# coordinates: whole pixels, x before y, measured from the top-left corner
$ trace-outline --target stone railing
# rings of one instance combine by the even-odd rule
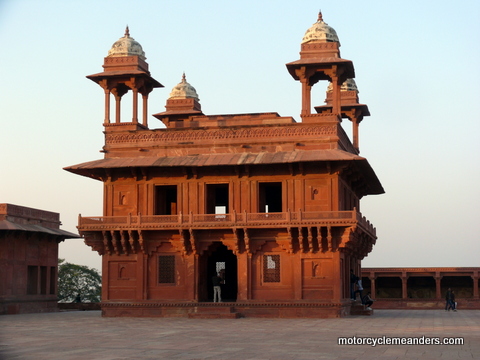
[[[227,214],[196,214],[160,215],[139,215],[92,217],[85,217],[79,216],[78,227],[80,231],[117,230],[133,228],[148,229],[189,228],[210,228],[247,227],[261,227],[265,226],[282,227],[289,226],[293,227],[310,226],[348,226],[357,225],[370,234],[375,236],[376,230],[370,222],[358,212],[354,211],[337,211],[309,212],[299,211],[295,212],[261,213],[234,212]]]

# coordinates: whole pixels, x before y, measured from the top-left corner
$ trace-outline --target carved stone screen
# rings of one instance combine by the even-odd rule
[[[264,282],[280,282],[280,255],[264,255],[263,258],[263,278]]]
[[[173,255],[163,255],[159,256],[159,283],[166,284],[174,284],[175,282],[175,256]]]

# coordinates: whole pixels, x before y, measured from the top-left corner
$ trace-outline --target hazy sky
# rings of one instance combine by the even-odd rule
[[[103,60],[114,42],[123,36],[127,23],[131,34],[143,47],[153,77],[166,87],[154,91],[149,98],[149,114],[162,112],[171,89],[179,82],[184,71],[188,82],[197,89],[204,114],[274,112],[300,120],[300,84],[289,75],[284,64],[299,59],[300,43],[305,32],[316,20],[320,8],[326,22],[336,30],[341,42],[341,56],[354,62],[361,103],[368,104],[371,114],[360,125],[360,154],[368,159],[383,184],[386,194],[362,198],[361,211],[377,228],[378,240],[372,252],[361,264],[365,267],[435,266],[480,266],[480,63],[480,1],[430,1],[248,1],[54,1],[0,0],[0,111],[1,117],[0,146],[1,155],[0,201],[52,211],[60,213],[64,230],[76,232],[77,216],[102,216],[102,183],[64,171],[63,167],[102,158],[104,102],[103,90],[84,76],[102,71]],[[68,240],[60,245],[60,256],[71,262],[100,268],[100,257],[80,240]],[[314,88],[312,105],[323,105],[327,83],[319,83]],[[149,116],[149,128],[161,127],[158,120]]]

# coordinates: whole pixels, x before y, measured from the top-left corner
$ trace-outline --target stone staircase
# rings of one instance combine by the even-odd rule
[[[215,306],[197,306],[194,308],[194,312],[188,314],[188,318],[201,319],[236,319],[241,317],[241,314],[237,313],[234,307],[226,305],[226,306],[220,304]]]

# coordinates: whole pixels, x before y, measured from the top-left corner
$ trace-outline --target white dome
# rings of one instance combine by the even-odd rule
[[[301,44],[307,43],[312,41],[331,42],[336,42],[340,43],[337,35],[335,30],[323,21],[322,13],[320,11],[317,22],[312,25],[306,32],[302,40]]]
[[[134,56],[138,56],[144,60],[146,59],[145,54],[143,50],[141,45],[130,36],[129,31],[128,25],[126,28],[125,35],[113,44],[111,48],[108,53],[108,57]]]
[[[344,82],[343,82],[340,88],[340,91],[354,91],[358,93],[359,93],[356,83],[354,80],[355,79],[348,79]],[[327,92],[332,92],[333,90],[333,86],[331,82],[330,82],[327,89]]]
[[[186,80],[185,72],[182,77],[182,81],[173,88],[169,96],[169,99],[180,99],[193,98],[198,101],[199,101],[198,95],[194,87],[189,84]]]

